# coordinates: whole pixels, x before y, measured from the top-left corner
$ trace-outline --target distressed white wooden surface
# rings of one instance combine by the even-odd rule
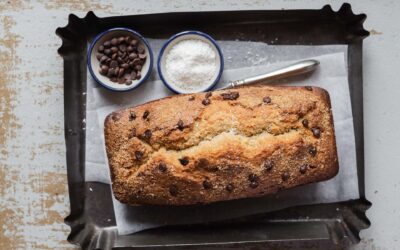
[[[0,204],[0,249],[72,249],[76,248],[65,241],[70,229],[62,221],[69,211],[69,203],[66,176],[63,125],[62,60],[56,52],[61,40],[54,33],[56,28],[67,24],[68,13],[74,13],[81,17],[93,9],[98,16],[121,15],[158,12],[183,11],[258,9],[277,9],[320,8],[328,2],[336,9],[341,5],[341,1],[308,0],[304,1],[288,0],[263,1],[259,0],[181,1],[154,1],[150,0],[122,1],[115,2],[111,1],[76,0],[66,1],[60,0],[44,1],[1,0],[0,5]],[[367,214],[373,225],[362,233],[363,240],[355,249],[398,249],[400,232],[400,204],[399,200],[400,186],[400,154],[399,150],[400,132],[397,128],[400,117],[399,105],[400,87],[398,81],[398,73],[400,66],[400,28],[399,1],[359,1],[349,1],[356,13],[366,13],[368,17],[365,26],[372,34],[364,43],[364,84],[366,179],[366,195],[373,205]]]

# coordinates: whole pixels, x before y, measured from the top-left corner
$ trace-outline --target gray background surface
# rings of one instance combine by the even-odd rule
[[[257,0],[183,1],[156,1],[148,0],[126,1],[64,1],[60,0],[44,1],[21,1],[13,0],[0,2],[0,142],[0,249],[75,249],[65,240],[70,230],[62,221],[69,211],[69,203],[66,176],[63,122],[63,93],[62,58],[56,53],[61,41],[54,33],[56,28],[67,24],[68,13],[74,13],[81,17],[89,10],[94,10],[98,16],[123,15],[158,12],[257,9],[300,9],[309,8],[318,9],[329,2],[336,11],[343,2],[335,1],[309,0],[305,1],[289,0],[261,1]],[[362,240],[354,249],[398,249],[400,232],[400,180],[399,153],[400,130],[396,129],[400,120],[399,101],[400,91],[398,76],[400,65],[400,1],[349,1],[356,13],[366,13],[368,17],[364,27],[372,33],[364,42],[364,84],[366,196],[374,204],[367,214],[373,226],[361,232]]]

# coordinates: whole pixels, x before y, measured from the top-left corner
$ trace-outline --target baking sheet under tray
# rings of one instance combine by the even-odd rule
[[[64,60],[65,135],[67,151],[67,166],[71,213],[65,220],[72,227],[68,240],[87,249],[174,248],[201,248],[208,247],[229,248],[236,247],[257,249],[268,247],[283,247],[295,249],[315,247],[338,248],[360,241],[359,231],[369,226],[370,222],[365,216],[365,212],[371,204],[365,199],[364,182],[363,100],[362,93],[362,40],[369,34],[362,25],[366,17],[364,14],[354,15],[349,4],[345,4],[336,12],[328,5],[319,10],[281,10],[247,11],[191,12],[153,14],[99,18],[90,11],[83,19],[70,14],[68,25],[55,31],[63,41],[59,52]],[[112,203],[110,185],[96,182],[85,182],[85,152],[86,78],[87,74],[86,63],[87,42],[103,30],[118,26],[128,27],[138,31],[146,37],[158,39],[164,39],[182,30],[195,29],[204,31],[219,40],[255,41],[283,45],[303,45],[348,44],[348,65],[349,87],[353,113],[357,156],[358,182],[360,199],[343,202],[292,207],[277,211],[225,221],[205,224],[170,226],[147,230],[131,235],[118,235]]]

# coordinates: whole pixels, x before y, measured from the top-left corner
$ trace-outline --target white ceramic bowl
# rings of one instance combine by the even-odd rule
[[[128,91],[133,89],[137,87],[141,84],[145,82],[150,75],[153,66],[153,56],[152,51],[146,39],[137,32],[133,30],[126,28],[114,28],[105,31],[96,36],[93,41],[90,45],[88,52],[88,58],[87,62],[90,73],[97,83],[110,90],[117,91]],[[99,46],[103,44],[106,40],[110,40],[112,38],[122,36],[128,36],[128,35],[138,40],[138,42],[144,45],[147,56],[147,58],[142,68],[141,73],[142,77],[139,79],[133,80],[131,85],[120,84],[116,82],[112,82],[108,77],[103,75],[99,73],[100,66],[100,62],[96,58],[97,51]]]
[[[176,93],[188,93],[203,92],[211,90],[218,82],[222,74],[224,66],[224,62],[222,53],[220,48],[214,39],[207,34],[199,31],[186,31],[176,34],[168,39],[161,49],[158,58],[157,67],[160,78],[167,88]],[[170,49],[179,42],[183,40],[188,40],[191,39],[200,40],[209,44],[214,51],[217,56],[217,65],[219,66],[214,75],[211,81],[202,88],[194,91],[190,91],[180,88],[174,84],[168,77],[166,73],[166,58]]]

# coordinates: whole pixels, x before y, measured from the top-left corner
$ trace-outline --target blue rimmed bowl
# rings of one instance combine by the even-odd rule
[[[137,32],[131,29],[120,27],[122,28],[115,28],[107,30],[103,32],[96,36],[90,45],[87,56],[87,62],[89,71],[92,76],[97,83],[106,88],[113,91],[121,91],[119,92],[128,91],[134,89],[146,81],[150,75],[153,67],[153,54],[149,44],[145,38]],[[128,85],[124,84],[120,84],[116,82],[111,81],[108,77],[103,75],[99,73],[100,66],[100,62],[96,58],[98,47],[106,41],[118,36],[130,36],[135,39],[138,40],[139,44],[143,44],[145,49],[145,53],[147,54],[147,58],[145,62],[142,66],[141,75],[143,76],[139,79],[132,80],[132,84]]]
[[[203,92],[211,90],[219,82],[224,68],[224,64],[223,55],[221,50],[217,43],[212,37],[205,33],[198,31],[185,31],[176,34],[169,38],[162,47],[159,54],[157,63],[157,67],[160,78],[167,88],[176,93],[192,93]],[[204,86],[200,87],[199,89],[191,90],[182,89],[171,81],[168,76],[166,72],[166,59],[169,52],[172,47],[181,41],[186,40],[192,40],[190,39],[200,40],[210,45],[213,50],[217,56],[216,57],[217,63],[216,61],[217,68],[214,75],[209,82],[205,83]]]

